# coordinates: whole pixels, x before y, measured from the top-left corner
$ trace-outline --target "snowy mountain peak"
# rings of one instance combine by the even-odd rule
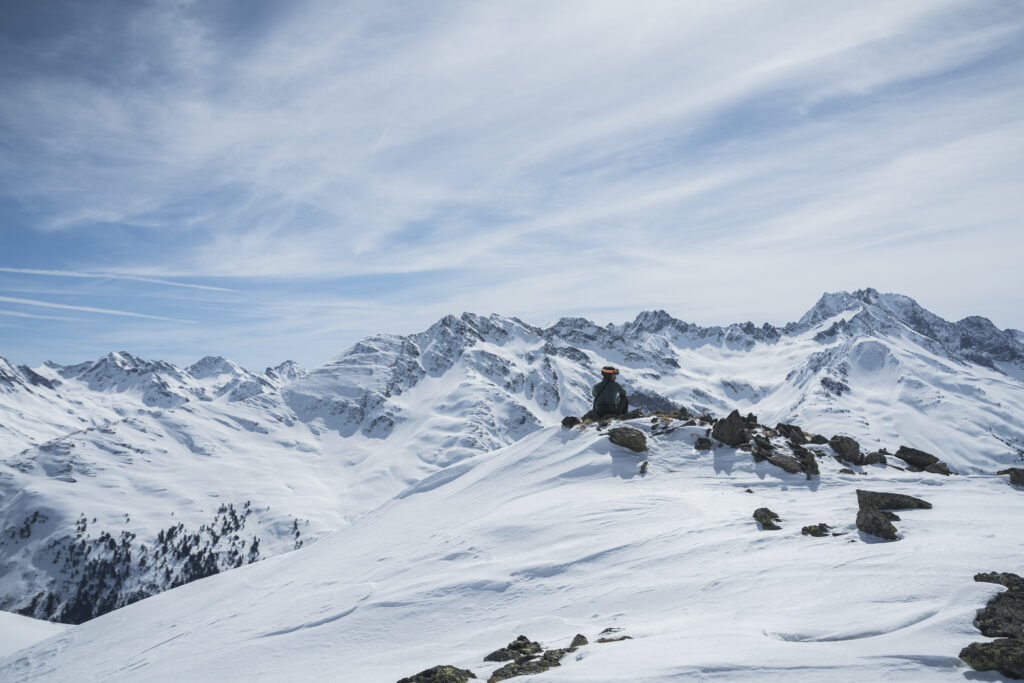
[[[197,379],[207,379],[225,375],[237,376],[246,374],[245,370],[233,362],[222,357],[218,356],[206,356],[187,368],[186,372],[193,377]]]
[[[264,374],[272,380],[284,383],[306,376],[309,372],[293,360],[287,360],[277,366],[267,368]]]

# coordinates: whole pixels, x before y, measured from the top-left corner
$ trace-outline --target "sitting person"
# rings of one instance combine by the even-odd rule
[[[601,371],[603,380],[592,387],[593,409],[589,415],[593,417],[602,417],[610,415],[624,415],[628,410],[628,400],[626,392],[616,380],[620,372],[616,368],[609,366],[604,366]]]

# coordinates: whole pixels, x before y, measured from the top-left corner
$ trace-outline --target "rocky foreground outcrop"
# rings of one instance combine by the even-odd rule
[[[1013,573],[993,573],[975,574],[974,581],[1004,585],[1008,590],[995,595],[982,610],[978,611],[974,624],[983,635],[997,639],[990,642],[969,644],[958,656],[977,671],[996,671],[1013,679],[1024,679],[1024,579]]]

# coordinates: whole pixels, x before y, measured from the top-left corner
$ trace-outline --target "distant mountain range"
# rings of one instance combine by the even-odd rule
[[[824,295],[799,321],[781,327],[748,323],[709,328],[681,321],[662,311],[644,312],[623,325],[600,326],[580,318],[565,318],[545,329],[499,315],[449,315],[419,334],[370,336],[309,373],[291,361],[254,373],[220,357],[207,357],[186,368],[121,352],[69,367],[50,363],[32,369],[0,360],[0,608],[67,622],[83,620],[190,580],[286,551],[337,530],[443,468],[510,444],[589,407],[589,391],[604,364],[617,365],[633,406],[655,412],[684,407],[696,414],[756,413],[763,424],[797,423],[823,435],[850,435],[870,449],[908,444],[937,454],[955,473],[989,473],[1024,458],[1024,332],[999,329],[982,317],[946,322],[905,296],[865,290]]]

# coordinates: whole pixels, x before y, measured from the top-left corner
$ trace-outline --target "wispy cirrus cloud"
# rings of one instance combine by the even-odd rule
[[[1,197],[13,205],[0,266],[8,276],[108,277],[141,285],[136,292],[105,291],[101,307],[164,315],[165,285],[194,296],[195,315],[184,304],[173,313],[212,326],[237,340],[253,333],[303,339],[330,327],[330,314],[292,315],[288,307],[307,300],[366,301],[369,306],[338,306],[338,345],[395,319],[412,326],[456,310],[498,311],[543,320],[584,310],[614,317],[656,305],[699,322],[794,319],[823,291],[872,285],[913,295],[935,294],[940,314],[984,313],[1021,327],[1024,283],[1011,262],[1020,249],[1021,206],[1012,199],[1021,181],[1024,19],[1020,3],[956,0],[846,3],[651,2],[629,7],[613,2],[400,5],[383,2],[252,2],[92,4],[44,16],[28,7],[12,14],[0,65]],[[942,274],[945,262],[956,262],[958,279]],[[111,331],[146,338],[147,329]],[[983,300],[990,310],[962,309]]]
[[[194,324],[195,321],[117,310],[84,306],[61,304],[37,300],[0,296],[0,302],[36,307],[52,308],[102,314],[173,322]]]

